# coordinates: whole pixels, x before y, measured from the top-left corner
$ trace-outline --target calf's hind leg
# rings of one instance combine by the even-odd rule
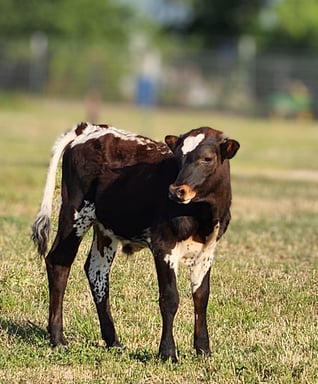
[[[89,203],[84,201],[79,204],[63,204],[60,211],[58,231],[52,247],[46,258],[46,264],[49,286],[49,317],[48,328],[52,345],[55,346],[59,344],[66,344],[63,334],[63,301],[66,287],[71,267],[78,250],[80,244],[83,237],[92,224],[95,219],[94,210],[93,206],[88,204]],[[78,212],[74,207],[79,205],[81,208]]]
[[[81,240],[81,238],[76,235],[76,232],[73,227],[69,225],[67,226],[62,218],[59,227],[58,232],[52,247],[45,260],[48,278],[49,288],[49,312],[48,331],[50,335],[51,345],[56,346],[59,344],[66,344],[63,334],[63,301],[66,287],[71,267],[79,247]]]
[[[115,329],[110,307],[109,298],[109,275],[112,263],[115,256],[118,244],[118,241],[112,232],[106,230],[99,223],[94,226],[94,232],[92,245],[87,259],[85,265],[85,270],[90,286],[96,307],[99,319],[102,337],[105,341],[108,347],[119,347],[120,345]]]

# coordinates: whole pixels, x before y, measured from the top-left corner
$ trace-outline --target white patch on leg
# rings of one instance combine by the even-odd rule
[[[106,292],[109,288],[108,285],[110,269],[115,255],[117,250],[118,240],[111,231],[106,230],[102,227],[101,227],[103,235],[107,236],[111,241],[109,245],[103,249],[102,254],[97,246],[98,238],[95,234],[90,253],[90,261],[88,269],[88,278],[92,287],[93,292],[96,303],[100,303],[104,299]]]
[[[184,141],[181,150],[184,156],[185,155],[192,151],[202,142],[205,137],[206,136],[202,133],[199,134],[195,136],[188,136]]]
[[[169,264],[171,269],[173,269],[177,277],[178,272],[178,268],[179,262],[189,267],[190,267],[194,264],[195,260],[203,249],[204,244],[198,242],[192,241],[192,237],[184,241],[178,242],[175,247],[171,251],[171,253],[165,256],[164,261]]]
[[[192,291],[194,294],[201,285],[204,277],[210,268],[213,260],[214,254],[215,249],[217,244],[217,238],[219,231],[220,224],[218,222],[215,226],[213,231],[199,256],[196,259],[194,265],[190,267],[190,276]]]
[[[206,240],[207,240],[205,244],[194,241],[191,237],[184,241],[178,242],[175,247],[171,251],[171,253],[165,256],[164,261],[169,264],[170,268],[173,269],[176,275],[178,274],[178,266],[180,262],[190,268],[190,276],[192,291],[193,294],[200,286],[204,277],[211,266],[217,242],[217,238],[219,231],[219,223],[217,223],[214,228],[213,232],[211,234]]]
[[[83,237],[90,227],[95,220],[96,219],[95,210],[95,204],[90,202],[86,200],[84,201],[84,205],[79,212],[75,210],[74,217],[74,222],[73,227],[76,228],[76,235],[79,237]]]

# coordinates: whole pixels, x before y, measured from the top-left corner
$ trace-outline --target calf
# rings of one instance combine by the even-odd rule
[[[162,332],[159,353],[162,358],[177,361],[176,350],[173,334],[173,321],[180,301],[176,285],[179,262],[189,266],[194,308],[194,347],[198,354],[211,354],[206,319],[206,310],[209,296],[210,268],[216,244],[226,230],[230,220],[231,189],[230,182],[229,159],[233,157],[239,148],[239,142],[228,138],[221,132],[208,127],[200,127],[180,136],[165,136],[166,144],[109,126],[81,123],[56,141],[49,167],[41,208],[33,225],[33,238],[41,255],[46,254],[49,237],[50,219],[58,160],[63,154],[61,191],[62,197],[57,233],[52,246],[45,259],[49,285],[49,313],[48,328],[52,345],[64,344],[62,310],[64,293],[71,267],[82,239],[89,228],[93,226],[93,239],[85,266],[85,270],[97,310],[102,336],[108,347],[120,346],[111,313],[109,299],[109,274],[118,243],[122,243],[124,252],[130,254],[144,247],[149,247],[154,257],[159,287],[159,303],[162,319]]]

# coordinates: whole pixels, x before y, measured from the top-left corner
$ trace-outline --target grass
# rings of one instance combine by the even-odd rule
[[[97,318],[83,269],[90,238],[84,241],[71,273],[65,301],[65,325],[69,348],[50,349],[46,329],[48,305],[45,265],[38,257],[30,240],[30,228],[40,203],[51,146],[56,137],[75,123],[85,119],[85,110],[79,102],[18,98],[5,102],[1,96],[0,156],[0,383],[215,383],[219,384],[246,383],[318,383],[318,202],[317,123],[311,122],[248,119],[206,112],[190,112],[182,110],[156,110],[151,113],[128,106],[105,105],[101,112],[101,121],[159,138],[171,133],[179,133],[201,125],[210,125],[227,132],[241,142],[242,148],[232,162],[233,205],[231,226],[218,247],[212,271],[208,321],[213,354],[211,358],[197,358],[192,350],[193,312],[187,268],[181,268],[178,280],[181,301],[175,324],[175,335],[179,352],[179,364],[162,363],[157,357],[161,326],[155,270],[150,252],[143,251],[129,258],[119,254],[115,260],[111,278],[111,301],[118,332],[125,346],[121,352],[108,351],[101,342]]]

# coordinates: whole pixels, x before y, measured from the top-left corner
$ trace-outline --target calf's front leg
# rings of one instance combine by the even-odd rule
[[[175,271],[171,268],[169,263],[165,263],[163,257],[159,256],[155,256],[155,262],[157,273],[159,289],[159,303],[162,319],[162,332],[159,350],[160,357],[164,360],[171,358],[171,362],[177,363],[176,347],[173,335],[173,324],[179,303],[179,296],[176,284],[176,276]]]
[[[194,310],[195,321],[194,328],[194,347],[198,355],[200,354],[209,355],[211,354],[207,324],[206,315],[209,296],[210,288],[210,268],[204,277],[200,286],[193,292]]]
[[[210,271],[215,249],[217,244],[217,237],[219,232],[220,226],[219,222],[217,222],[210,236],[206,240],[204,247],[195,264],[190,269],[190,275],[194,305],[195,318],[194,335],[194,347],[196,350],[197,354],[201,354],[210,355],[211,353],[209,344],[209,340],[206,317],[210,290]]]

